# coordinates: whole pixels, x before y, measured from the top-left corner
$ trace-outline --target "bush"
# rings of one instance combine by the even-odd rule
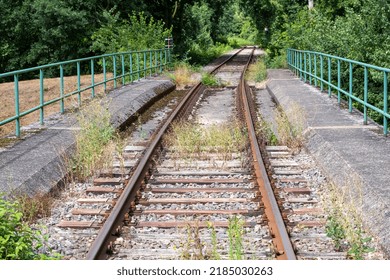
[[[249,65],[249,68],[246,75],[246,79],[250,81],[259,82],[266,80],[267,76],[267,70],[265,62],[263,57],[261,57],[257,59],[256,63]]]
[[[171,30],[164,27],[164,23],[161,21],[155,21],[153,17],[148,17],[141,13],[129,15],[129,20],[120,20],[119,13],[114,14],[112,10],[110,12],[104,11],[104,16],[106,23],[95,32],[92,36],[93,43],[91,49],[96,52],[109,53],[122,52],[134,50],[157,49],[165,47],[165,38],[169,37],[171,33]]]
[[[102,156],[106,146],[113,138],[115,131],[110,122],[110,114],[103,101],[94,100],[87,106],[81,109],[78,119],[80,129],[76,134],[76,152],[74,157],[70,161],[71,166],[70,174],[73,179],[78,179],[83,180],[94,173],[97,169],[103,165],[103,161]]]
[[[23,222],[23,215],[19,208],[19,204],[16,202],[11,202],[0,198],[0,259],[5,260],[27,260],[50,259],[54,258],[38,252],[44,246],[44,238],[40,231],[31,229],[27,224]]]

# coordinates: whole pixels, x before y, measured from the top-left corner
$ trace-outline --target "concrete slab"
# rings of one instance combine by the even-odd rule
[[[38,193],[48,193],[51,189],[62,181],[65,175],[65,158],[69,158],[73,153],[75,146],[75,130],[79,129],[77,123],[75,116],[71,114],[63,114],[57,122],[43,127],[42,131],[31,136],[17,143],[11,147],[0,151],[0,193],[8,193],[13,192],[24,193],[32,196]],[[166,92],[174,89],[175,85],[170,80],[160,80],[144,79],[111,91],[107,96],[109,101],[108,109],[111,114],[111,123],[116,128],[122,128],[130,118],[143,107]]]
[[[363,115],[355,110],[351,113],[338,104],[336,98],[329,98],[327,94],[299,80],[288,70],[269,70],[267,88],[290,118],[288,108],[294,103],[298,104],[306,114],[307,120],[305,134],[307,150],[313,155],[318,164],[332,181],[341,188],[348,186],[351,197],[362,203],[356,207],[361,207],[365,224],[372,234],[378,237],[386,254],[390,257],[390,175],[389,171],[390,157],[390,138],[381,134],[382,128],[370,120],[369,125],[363,125]]]

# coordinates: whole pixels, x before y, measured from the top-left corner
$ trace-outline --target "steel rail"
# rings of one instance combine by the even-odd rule
[[[241,97],[246,125],[247,125],[253,159],[256,178],[265,208],[265,214],[268,220],[268,224],[270,229],[273,240],[273,243],[276,249],[277,259],[284,260],[296,260],[296,256],[288,234],[286,228],[270,183],[261,153],[256,134],[254,123],[251,112],[249,101],[251,98],[251,94],[250,89],[245,80],[245,74],[254,52],[255,48],[254,48],[241,76],[240,82],[238,88],[239,94]]]
[[[170,126],[171,124],[183,111],[188,109],[188,103],[191,103],[194,98],[203,87],[202,83],[200,82],[189,91],[171,114],[166,121],[155,135],[139,163],[136,167],[131,177],[122,194],[113,208],[111,213],[100,230],[95,240],[91,246],[85,259],[91,260],[98,259],[105,259],[110,242],[112,241],[118,228],[123,221],[132,201],[135,199],[137,190],[139,189],[147,173],[154,154],[161,142],[163,136]],[[242,48],[224,61],[211,71],[212,74],[238,54],[245,48]]]

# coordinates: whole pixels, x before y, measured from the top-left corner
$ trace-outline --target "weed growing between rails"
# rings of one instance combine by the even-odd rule
[[[201,78],[201,82],[206,86],[223,86],[221,80],[214,75],[209,73],[203,73]]]
[[[218,239],[217,233],[212,222],[208,222],[208,226],[207,230],[210,235],[210,241],[202,240],[200,229],[198,225],[192,226],[188,225],[186,229],[186,238],[181,242],[180,255],[179,259],[186,260],[222,260],[221,254],[218,252],[221,248],[217,245],[221,243]],[[245,249],[243,245],[244,229],[244,222],[240,217],[234,216],[230,216],[227,230],[228,242],[228,260],[245,260]]]
[[[292,102],[285,113],[279,106],[276,110],[275,119],[277,125],[278,143],[280,145],[285,145],[289,147],[293,150],[297,150],[301,149],[304,143],[304,138],[303,133],[306,126],[306,117],[304,111],[298,103]]]
[[[244,152],[247,145],[247,138],[246,133],[242,128],[238,122],[226,123],[204,127],[198,124],[194,124],[185,122],[177,122],[172,125],[170,133],[164,138],[164,143],[168,146],[173,147],[174,151],[182,158],[205,158],[210,153],[217,153],[219,158],[223,160],[227,160],[232,158],[234,153],[242,154]]]
[[[324,194],[325,198],[325,207],[328,214],[328,218],[326,228],[327,235],[334,240],[336,248],[341,251],[347,251],[348,258],[357,260],[373,258],[370,255],[376,251],[373,244],[372,239],[364,230],[362,219],[362,190],[363,184],[361,180],[357,178],[353,178],[341,188],[338,187],[330,183]]]

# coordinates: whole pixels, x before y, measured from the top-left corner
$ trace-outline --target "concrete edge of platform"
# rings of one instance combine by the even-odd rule
[[[11,155],[9,162],[13,165],[8,168],[0,178],[0,192],[18,194],[25,194],[31,196],[39,194],[47,194],[56,189],[56,187],[63,185],[66,177],[66,159],[70,158],[74,153],[76,145],[74,132],[72,128],[76,124],[71,116],[66,121],[62,121],[60,127],[57,123],[53,128],[49,128],[18,143],[5,152],[9,154],[15,153],[15,155]],[[115,129],[122,129],[128,125],[135,116],[144,110],[155,101],[175,89],[175,85],[169,80],[157,80],[153,85],[142,91],[138,89],[139,94],[130,93],[132,84],[122,87],[111,92],[107,96],[110,100],[108,109],[111,113],[111,119],[110,121]],[[142,83],[146,83],[149,81],[141,81],[141,83],[135,83],[134,86],[142,87]],[[43,150],[52,150],[43,156],[42,157]],[[19,165],[24,165],[19,172]],[[25,171],[31,169],[31,173]],[[33,163],[29,163],[30,158]]]
[[[348,162],[348,160],[342,157],[332,145],[327,141],[315,130],[306,130],[304,135],[305,139],[304,147],[308,153],[312,155],[317,164],[327,177],[336,187],[345,191],[350,199],[354,202],[361,201],[361,205],[356,205],[356,209],[360,209],[365,227],[371,235],[377,238],[382,249],[387,256],[390,256],[390,234],[388,230],[390,227],[389,219],[385,216],[386,211],[382,211],[388,207],[379,194],[372,190],[370,186]],[[277,104],[286,112],[287,116],[291,118],[289,115],[288,105],[294,101],[285,93],[279,90],[276,82],[273,84],[271,79],[267,84],[266,88]],[[359,184],[362,186],[361,193],[351,191],[350,184]]]

